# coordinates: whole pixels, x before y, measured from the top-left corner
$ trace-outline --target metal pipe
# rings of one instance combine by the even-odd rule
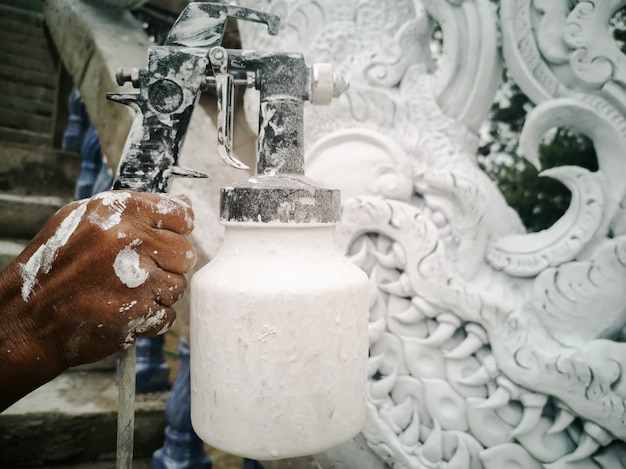
[[[128,469],[132,468],[133,456],[134,434],[134,410],[136,378],[136,348],[134,344],[128,348],[120,352],[118,400],[117,440],[116,469]]]

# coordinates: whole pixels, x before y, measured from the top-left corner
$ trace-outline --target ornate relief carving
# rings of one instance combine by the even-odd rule
[[[379,458],[368,467],[383,467],[383,461],[397,468],[601,468],[626,467],[626,389],[622,370],[626,365],[623,337],[626,321],[626,166],[621,154],[626,146],[626,102],[621,74],[621,56],[601,46],[608,35],[608,19],[623,1],[582,2],[570,13],[567,0],[502,0],[500,24],[506,65],[519,86],[538,104],[526,123],[519,145],[526,157],[538,166],[537,148],[542,135],[552,127],[572,126],[593,140],[601,169],[593,173],[578,167],[557,167],[542,174],[562,181],[573,193],[572,205],[562,219],[543,232],[528,234],[494,185],[475,164],[477,139],[474,133],[492,103],[499,75],[497,21],[488,0],[283,1],[264,2],[267,8],[282,16],[284,34],[270,40],[248,28],[242,31],[244,46],[301,50],[312,61],[330,60],[351,80],[351,89],[331,107],[306,109],[307,174],[340,186],[344,193],[344,222],[339,237],[353,261],[371,278],[369,413],[363,436]],[[436,19],[444,33],[444,56],[435,62],[430,56],[430,27]]]
[[[621,52],[610,34],[607,26],[611,17],[621,8],[626,6],[626,0],[608,0],[596,1],[585,1],[578,3],[566,20],[564,39],[570,48],[574,49],[570,57],[570,65],[576,77],[588,87],[601,87],[610,80],[622,86],[626,86],[626,58]]]

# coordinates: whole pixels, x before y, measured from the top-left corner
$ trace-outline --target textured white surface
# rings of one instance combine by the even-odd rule
[[[196,431],[204,441],[227,452],[260,460],[275,459],[312,454],[349,440],[359,432],[364,424],[367,351],[367,278],[344,258],[335,244],[334,227],[256,227],[252,224],[233,224],[226,227],[225,241],[219,254],[210,264],[199,271],[192,280],[191,351],[192,421]]]

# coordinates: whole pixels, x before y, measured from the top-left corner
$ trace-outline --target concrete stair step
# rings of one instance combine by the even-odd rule
[[[36,49],[23,46],[18,44],[14,47],[8,48],[4,44],[0,50],[0,66],[8,65],[34,71],[41,73],[49,73],[51,81],[55,78],[55,69],[53,61],[45,49]]]
[[[4,29],[0,30],[0,38],[3,43],[3,48],[10,49],[12,44],[21,44],[40,49],[48,47],[46,37],[45,38],[43,27],[38,27],[27,23],[21,28],[19,28],[19,22],[15,21],[6,21],[4,22],[14,25],[9,29]],[[7,19],[12,17],[8,15]]]
[[[51,116],[45,116],[37,115],[26,109],[22,110],[8,109],[4,108],[0,114],[0,126],[8,128],[22,129],[25,130],[40,133],[50,133],[52,128],[52,120]]]
[[[29,242],[27,240],[11,239],[0,239],[0,272],[4,270],[26,246]]]
[[[32,113],[36,116],[51,119],[54,112],[54,104],[51,102],[42,101],[13,95],[0,94],[0,109]],[[0,53],[0,61],[2,59]]]
[[[0,148],[0,191],[6,194],[21,196],[43,195],[54,196],[64,199],[72,199],[74,192],[74,185],[79,176],[82,160],[78,153],[39,147],[11,144],[5,142]]]
[[[43,9],[43,0],[0,0],[0,8],[10,10],[15,10],[14,14],[23,18],[27,18],[38,15],[41,16]]]
[[[0,19],[0,25],[4,32],[15,32],[23,34],[27,32],[31,32],[38,31],[43,28],[43,19],[41,14],[26,12],[28,14],[24,15],[24,10],[18,10],[16,14],[13,8],[8,8],[4,5],[0,4],[0,10],[4,13]]]
[[[107,468],[115,467],[116,433],[118,390],[114,372],[68,371],[33,392],[0,414],[0,467],[34,467],[38,466],[73,467]],[[140,462],[149,460],[153,452],[162,446],[164,439],[166,401],[168,392],[137,394],[135,409],[135,433],[134,456]]]
[[[42,86],[26,86],[22,83],[12,81],[0,78],[0,90],[2,90],[4,95],[12,95],[29,99],[53,103],[54,101],[54,89]]]
[[[0,237],[7,238],[32,239],[51,216],[64,205],[71,201],[71,198],[66,198],[51,196],[28,196],[8,194],[0,194],[0,211],[3,215],[0,227]]]
[[[56,88],[56,74],[53,75],[29,70],[5,64],[0,69],[0,79],[16,82],[27,85],[32,85],[36,87],[40,87],[52,89]]]
[[[39,31],[43,31],[43,17],[41,13],[27,11],[5,6],[7,5],[0,4],[0,10],[3,14],[0,18],[0,26],[2,29],[3,33],[12,32],[23,34],[30,33],[35,33],[40,34]]]
[[[46,42],[45,47],[31,47],[33,45],[23,44],[14,40],[10,40],[5,43],[1,43],[1,48],[5,53],[20,56],[26,57],[37,60],[49,67],[53,63],[48,44]],[[41,34],[43,34],[42,30]]]
[[[47,146],[51,145],[52,137],[50,133],[41,133],[29,131],[21,129],[16,129],[1,127],[0,125],[0,142],[21,145],[29,145],[35,147]]]

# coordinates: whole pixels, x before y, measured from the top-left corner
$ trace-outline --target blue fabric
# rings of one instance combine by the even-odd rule
[[[107,190],[110,186],[100,190],[95,190],[95,185],[101,175],[102,170],[108,171],[105,164],[97,135],[93,126],[89,124],[81,145],[80,150],[82,157],[82,161],[81,172],[76,183],[75,192],[75,198],[80,199],[87,198],[103,190]]]

